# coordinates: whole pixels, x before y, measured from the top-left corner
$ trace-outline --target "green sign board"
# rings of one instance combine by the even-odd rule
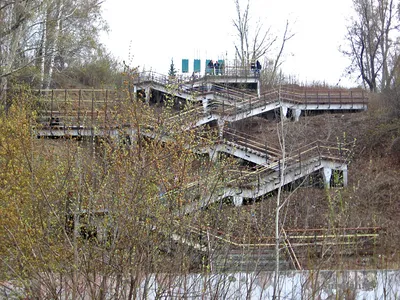
[[[200,63],[200,59],[194,59],[194,66],[193,71],[196,72],[200,72],[201,67]]]
[[[188,73],[189,71],[189,60],[187,59],[182,59],[182,73]]]

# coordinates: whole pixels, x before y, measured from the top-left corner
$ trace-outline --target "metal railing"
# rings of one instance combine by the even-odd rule
[[[223,136],[227,141],[236,143],[249,149],[255,150],[261,153],[266,154],[269,159],[276,160],[280,158],[282,152],[277,144],[271,141],[264,141],[248,134],[243,132],[228,128],[224,128]]]
[[[227,184],[227,186],[245,187],[249,184],[260,184],[261,179],[270,176],[276,180],[280,180],[282,172],[286,173],[295,169],[301,173],[303,165],[311,159],[315,159],[315,163],[320,163],[324,159],[335,160],[339,162],[346,162],[350,157],[352,152],[351,148],[352,144],[338,144],[317,140],[292,152],[294,154],[270,163],[266,166],[259,168],[252,172],[231,179]]]
[[[282,244],[286,247],[285,243],[290,242],[291,249],[300,247],[318,245],[353,245],[368,240],[378,238],[380,233],[386,230],[382,227],[339,227],[337,228],[318,228],[296,229],[285,229],[281,231],[283,237]],[[240,235],[226,232],[220,229],[216,229],[209,226],[199,225],[192,225],[184,224],[190,234],[194,234],[198,237],[208,234],[212,237],[214,241],[230,245],[237,248],[255,248],[264,247],[273,249],[276,240],[274,236],[244,235]],[[292,258],[297,261],[293,263],[299,268],[301,267],[296,256]],[[176,226],[180,225],[179,221],[174,220]]]

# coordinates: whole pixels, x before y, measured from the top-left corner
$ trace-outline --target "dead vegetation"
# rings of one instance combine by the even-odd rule
[[[353,142],[355,146],[353,158],[348,167],[348,184],[346,188],[321,189],[315,179],[307,179],[301,187],[287,187],[284,198],[289,199],[283,214],[284,228],[294,228],[381,227],[385,229],[373,246],[373,256],[368,258],[368,266],[381,268],[390,263],[393,267],[400,260],[400,256],[392,250],[400,247],[400,138],[400,120],[392,115],[390,107],[384,99],[374,96],[370,99],[369,111],[359,113],[339,113],[302,116],[299,122],[286,122],[286,142],[294,149],[318,139],[337,143]],[[218,214],[218,220],[214,220],[214,225],[219,229],[235,226],[234,235],[252,235],[273,236],[273,220],[276,195],[272,194],[254,202],[250,201],[247,206],[238,208],[227,205],[223,209],[225,214]],[[268,120],[257,117],[246,123],[236,125],[238,130],[243,130],[254,136],[277,142],[277,120]],[[366,264],[359,264],[363,252],[362,245],[359,254],[351,259],[341,257],[342,264],[349,268],[365,268]],[[328,260],[336,268],[337,260]],[[232,220],[236,220],[236,225],[232,225]],[[329,263],[324,263],[324,267],[329,267]]]

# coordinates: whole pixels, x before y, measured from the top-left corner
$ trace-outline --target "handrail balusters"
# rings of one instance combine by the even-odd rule
[[[50,114],[50,120],[49,124],[50,126],[50,130],[52,129],[53,121],[53,103],[54,91],[52,88],[51,93],[51,99]]]
[[[365,99],[364,94],[364,90],[362,90],[362,98],[363,108],[365,105]]]
[[[328,108],[330,108],[331,102],[330,90],[329,92],[328,90]]]
[[[94,89],[92,89],[92,93],[91,110],[91,133],[93,139],[94,136],[94,124],[93,126],[94,120]]]
[[[78,136],[80,131],[79,130],[80,126],[81,128],[80,121],[80,111],[81,99],[82,95],[82,91],[80,88],[78,95],[78,112],[77,117],[78,115]]]
[[[351,108],[355,107],[354,106],[353,99],[353,91],[350,91],[351,101]]]
[[[304,94],[305,104],[305,108],[307,108],[307,92],[308,91],[304,90]]]
[[[65,89],[64,92],[64,119],[63,123],[64,135],[66,131],[66,123],[65,125],[67,118],[67,89]]]
[[[104,112],[104,127],[103,125],[104,130],[106,130],[107,122],[107,106],[108,102],[107,104],[108,98],[108,89],[106,89],[105,101]]]

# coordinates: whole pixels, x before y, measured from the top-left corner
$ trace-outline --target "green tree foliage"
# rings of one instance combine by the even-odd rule
[[[65,68],[63,72],[54,74],[53,79],[57,86],[64,87],[76,87],[74,86],[82,87],[105,88],[113,88],[117,86],[118,88],[122,87],[123,78],[120,65],[115,58],[105,50],[100,48],[83,62],[79,60],[72,63]]]
[[[208,264],[195,252],[188,255],[189,245],[175,241],[187,236],[186,227],[201,220],[201,213],[195,218],[184,215],[185,207],[206,191],[210,197],[221,183],[226,163],[222,162],[214,166],[206,159],[192,150],[203,142],[213,142],[199,137],[199,133],[193,130],[181,130],[188,127],[191,121],[186,118],[170,120],[175,108],[167,106],[162,113],[156,112],[142,99],[134,101],[128,89],[120,92],[117,104],[111,101],[111,95],[107,102],[110,112],[118,112],[118,116],[105,125],[104,115],[99,115],[95,128],[119,128],[119,137],[111,135],[98,138],[68,139],[37,139],[35,130],[41,130],[41,125],[35,125],[33,113],[27,100],[35,98],[28,93],[25,98],[20,94],[13,102],[7,115],[0,115],[0,166],[4,171],[0,176],[0,239],[0,277],[2,281],[11,280],[24,291],[25,295],[36,297],[42,295],[56,299],[60,285],[68,298],[80,298],[78,286],[85,286],[85,293],[91,298],[103,298],[103,292],[116,284],[115,294],[122,293],[121,298],[127,298],[139,290],[141,280],[152,273],[178,272],[187,273],[194,267],[198,269]],[[39,98],[42,109],[46,107],[45,99]],[[131,124],[129,131],[123,131],[127,124]],[[74,104],[67,115],[73,114]],[[165,138],[166,131],[171,133]]]
[[[170,67],[168,73],[168,75],[172,78],[174,78],[176,76],[177,70],[175,68],[174,61],[173,63],[173,58],[171,58],[171,62]]]
[[[98,48],[98,37],[100,31],[106,29],[106,25],[100,14],[101,1],[97,0],[19,1],[11,1],[7,0],[0,5],[0,61],[1,65],[0,72],[1,85],[0,92],[1,99],[5,99],[5,91],[9,84],[9,80],[21,70],[34,67],[35,72],[31,72],[31,77],[28,82],[38,88],[57,86],[53,81],[53,74],[64,70],[74,62],[84,63],[93,56],[93,50]]]

